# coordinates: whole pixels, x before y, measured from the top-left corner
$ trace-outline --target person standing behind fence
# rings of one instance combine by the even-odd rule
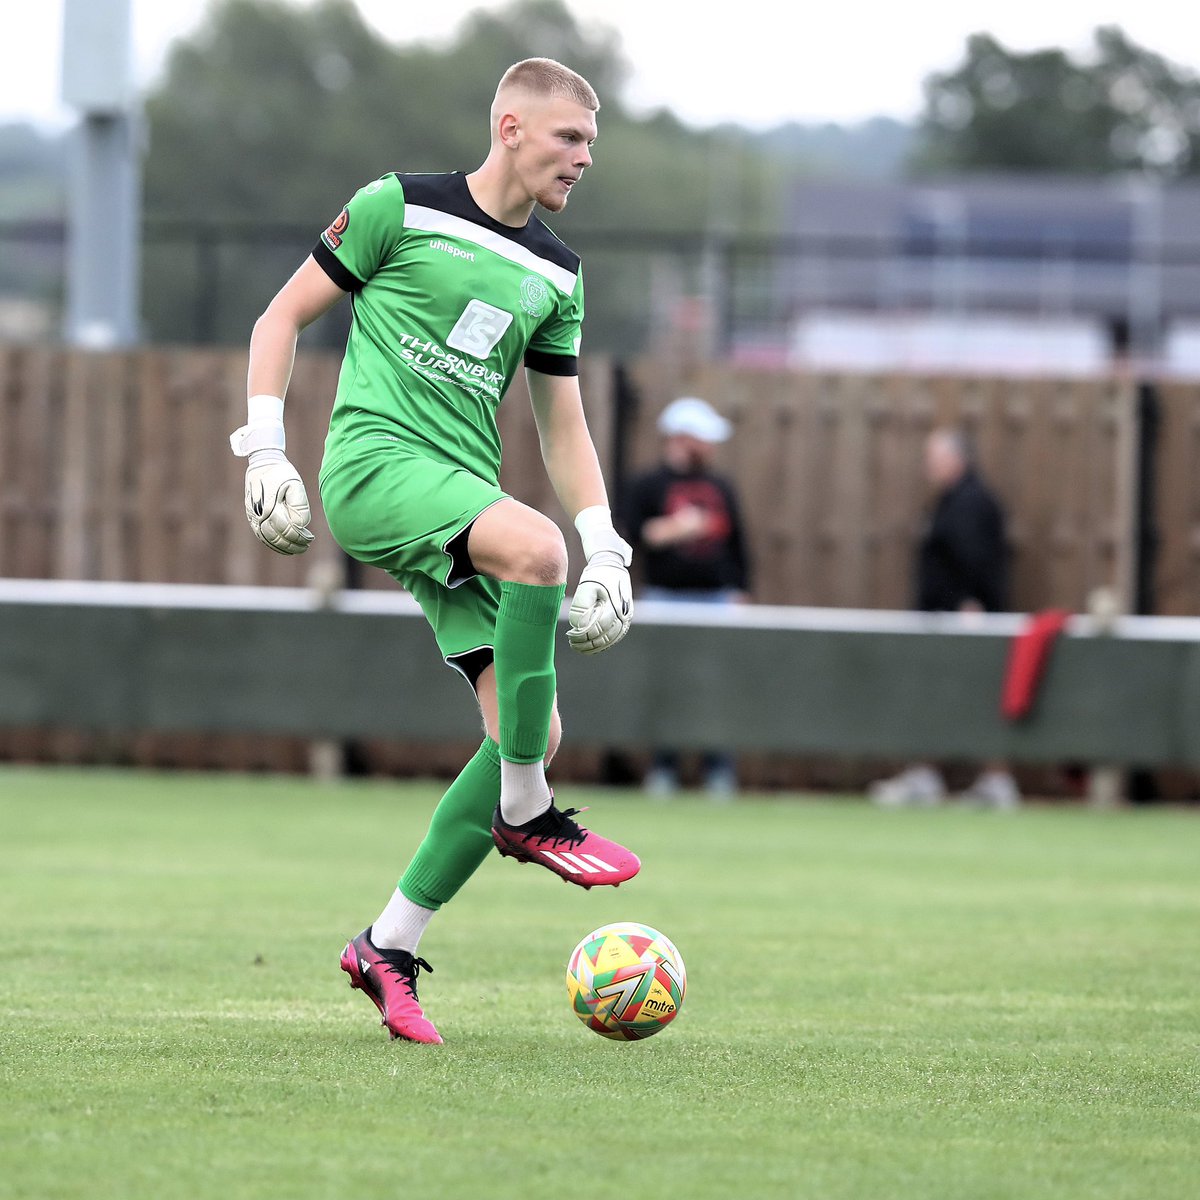
[[[750,568],[738,497],[732,482],[712,469],[718,446],[728,440],[733,426],[710,405],[698,397],[679,397],[665,408],[657,423],[663,440],[660,464],[630,481],[620,510],[624,528],[644,569],[641,599],[729,606],[748,600]],[[705,787],[715,797],[728,798],[737,790],[735,760],[726,751],[711,749],[702,756]],[[644,785],[653,795],[668,795],[678,787],[678,752],[667,747],[656,750]]]
[[[1008,547],[1004,509],[978,472],[966,434],[954,427],[938,427],[929,434],[924,447],[925,475],[936,492],[915,557],[915,608],[927,612],[1004,612],[1008,603]],[[940,771],[929,763],[913,765],[894,777],[874,783],[869,790],[873,801],[884,806],[935,804],[945,799],[946,787]],[[987,807],[1012,808],[1020,804],[1019,790],[1005,764],[989,763],[962,796],[963,801]]]

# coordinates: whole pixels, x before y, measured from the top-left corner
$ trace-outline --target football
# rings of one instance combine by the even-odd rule
[[[674,944],[655,928],[636,922],[619,922],[600,927],[582,938],[569,957],[566,974],[567,989],[574,1013],[588,1028],[606,1038],[624,1041],[642,1040],[662,1030],[677,1016],[686,992],[686,974],[683,959]]]

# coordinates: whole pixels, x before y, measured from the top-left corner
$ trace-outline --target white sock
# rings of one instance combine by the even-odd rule
[[[540,761],[531,763],[515,763],[501,758],[501,814],[505,822],[511,825],[522,825],[532,820],[548,810],[551,804],[550,788],[546,781],[544,763]]]
[[[373,924],[370,939],[378,949],[400,949],[415,954],[422,935],[435,911],[418,905],[406,898],[397,888],[384,910]]]

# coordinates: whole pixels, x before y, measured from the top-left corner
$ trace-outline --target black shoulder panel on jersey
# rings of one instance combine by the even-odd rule
[[[462,172],[419,174],[408,174],[396,172],[396,176],[403,186],[405,203],[435,209],[478,225],[514,242],[572,274],[578,274],[581,259],[555,235],[535,214],[524,227],[517,229],[494,220],[477,205]]]
[[[334,283],[343,290],[349,292],[357,292],[363,288],[364,282],[352,273],[320,239],[312,251],[312,256]]]
[[[541,374],[570,377],[578,375],[578,361],[577,356],[553,354],[528,348],[524,357],[524,366]]]

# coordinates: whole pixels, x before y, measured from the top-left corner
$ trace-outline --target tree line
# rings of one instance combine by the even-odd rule
[[[355,188],[389,170],[473,169],[486,154],[488,109],[496,81],[509,63],[536,53],[559,58],[590,78],[602,98],[597,166],[554,227],[569,242],[601,233],[668,236],[714,229],[733,235],[785,233],[788,190],[797,179],[822,173],[918,177],[985,170],[1096,175],[1134,172],[1167,179],[1200,175],[1200,80],[1192,71],[1138,45],[1113,26],[1096,29],[1091,54],[1076,58],[1057,48],[1015,53],[984,32],[968,38],[960,65],[926,79],[924,108],[914,126],[881,119],[853,129],[789,124],[759,135],[736,126],[692,129],[667,110],[637,116],[622,100],[627,69],[616,30],[579,25],[560,0],[515,0],[503,10],[474,12],[446,45],[392,44],[371,29],[351,0],[320,0],[302,7],[278,0],[217,0],[196,32],[174,44],[161,77],[145,98],[144,210],[149,222],[171,222],[178,238],[146,246],[144,301],[154,339],[186,338],[205,303],[222,311],[216,336],[232,338],[275,289],[300,248],[285,237],[247,242],[247,230],[267,224],[318,232]],[[62,179],[48,172],[45,150],[0,129],[0,196],[46,199],[48,188]],[[630,269],[589,262],[589,307],[593,313],[620,303]],[[4,160],[5,147],[16,147],[27,174]]]

